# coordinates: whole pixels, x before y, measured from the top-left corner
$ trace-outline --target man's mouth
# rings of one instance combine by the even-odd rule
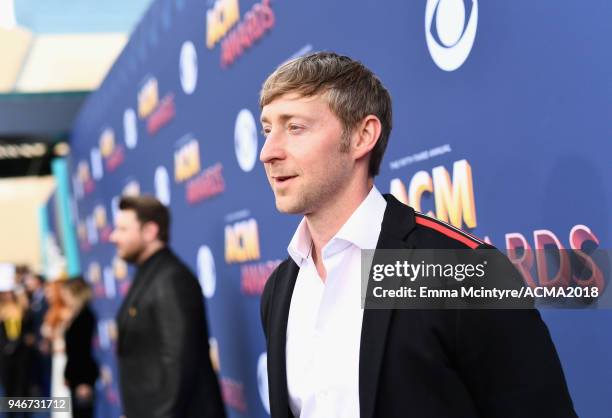
[[[283,185],[289,182],[289,181],[298,176],[293,175],[289,175],[287,176],[272,176],[272,180],[273,179],[275,184],[279,185]]]

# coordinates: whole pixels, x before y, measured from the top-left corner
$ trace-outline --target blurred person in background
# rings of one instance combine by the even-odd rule
[[[125,413],[128,418],[217,418],[225,416],[219,385],[210,360],[207,328],[203,295],[198,280],[189,269],[169,248],[170,215],[168,209],[151,195],[121,198],[111,241],[116,245],[118,256],[130,263],[136,264],[137,269],[133,282],[117,316],[118,338],[118,353],[121,397]]]
[[[15,290],[19,291],[23,288],[28,277],[32,274],[29,266],[24,264],[20,264],[15,266]]]
[[[92,351],[92,342],[97,322],[94,314],[89,305],[92,295],[91,289],[82,277],[78,277],[62,282],[61,296],[70,313],[64,337],[65,343],[67,360],[64,375],[66,384],[70,389],[72,400],[72,410],[73,418],[89,418],[93,417],[95,393],[95,383],[99,375],[98,365],[94,359]]]
[[[45,281],[42,275],[34,274],[30,274],[25,277],[24,284],[29,303],[29,315],[32,321],[33,337],[31,355],[31,390],[32,396],[50,396],[50,390],[51,360],[48,351],[44,353],[41,349],[44,339],[41,332],[44,318],[48,308],[48,304],[44,292]]]
[[[49,281],[45,287],[44,292],[49,307],[45,315],[41,329],[43,340],[40,347],[43,353],[47,354],[52,358],[51,375],[51,385],[50,394],[54,397],[70,397],[69,389],[64,385],[64,373],[66,362],[64,335],[65,329],[70,318],[70,310],[66,305],[61,296],[61,290],[63,279],[56,279],[58,280]],[[65,417],[65,413],[59,412],[52,412],[51,417]]]
[[[25,278],[24,285],[29,304],[29,309],[32,313],[33,317],[36,317],[34,325],[37,326],[42,326],[44,316],[48,308],[48,304],[45,297],[44,288],[45,282],[42,275],[34,274],[30,274]]]
[[[30,375],[29,352],[28,340],[32,335],[32,323],[28,314],[27,308],[20,299],[15,291],[15,280],[4,278],[0,283],[0,375],[6,397],[24,397],[31,396],[29,392]],[[14,417],[29,417],[29,413],[15,413]]]

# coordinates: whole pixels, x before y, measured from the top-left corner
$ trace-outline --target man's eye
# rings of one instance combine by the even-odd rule
[[[269,135],[270,131],[270,129],[269,128],[265,128],[261,130],[261,134],[263,137],[267,137]]]
[[[299,125],[295,125],[291,124],[293,125],[289,125],[288,130],[291,132],[299,132],[303,130],[303,127]]]

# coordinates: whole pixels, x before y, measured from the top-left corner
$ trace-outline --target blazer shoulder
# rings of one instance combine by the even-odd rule
[[[384,245],[395,244],[391,241],[398,239],[411,248],[422,249],[476,249],[486,244],[483,240],[449,224],[419,212],[408,205],[400,201],[391,194],[384,194],[387,204],[382,224],[381,235],[384,240]]]
[[[171,252],[170,252],[160,264],[158,270],[152,273],[155,275],[170,276],[183,279],[184,278],[190,279],[195,277],[193,273],[190,269],[178,256]]]
[[[417,248],[432,249],[469,249],[494,248],[481,239],[448,223],[439,220],[416,211],[414,213],[415,228],[410,236]]]
[[[152,288],[152,296],[156,299],[166,300],[173,297],[184,301],[182,302],[198,300],[200,299],[193,296],[202,294],[201,286],[198,279],[187,265],[177,256],[172,252],[158,265],[157,270],[151,273],[150,287]]]

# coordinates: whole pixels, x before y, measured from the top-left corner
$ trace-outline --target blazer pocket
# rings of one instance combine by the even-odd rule
[[[147,358],[135,359],[127,365],[128,373],[129,388],[125,388],[130,392],[136,394],[152,394],[159,393],[162,388],[162,370],[156,363],[154,359]]]

